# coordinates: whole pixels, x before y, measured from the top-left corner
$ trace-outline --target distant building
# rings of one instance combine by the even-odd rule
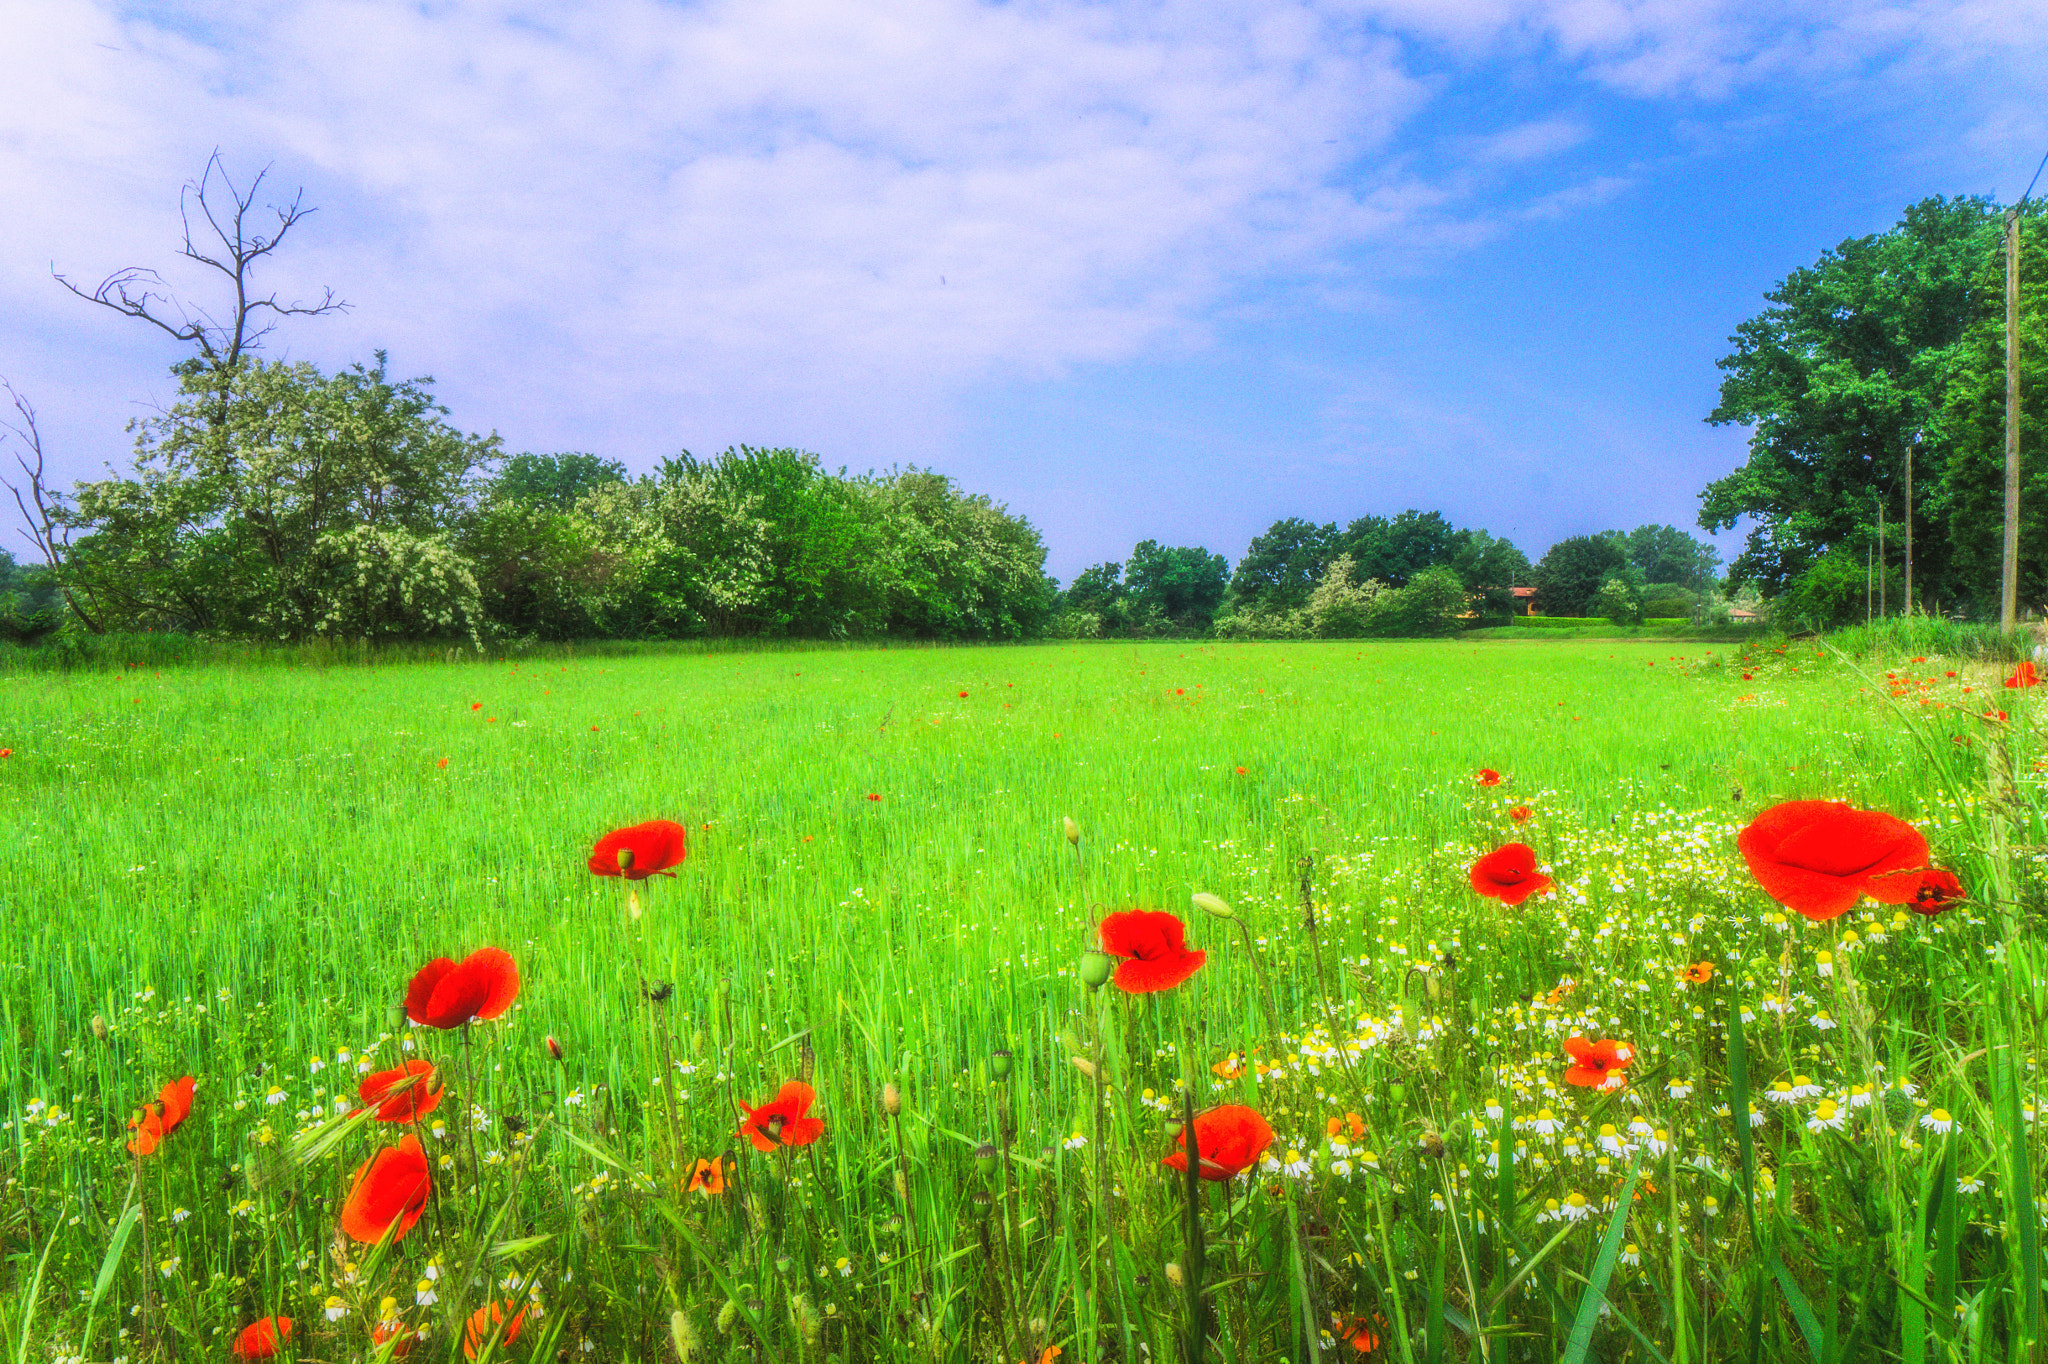
[[[1515,603],[1515,614],[1534,615],[1536,589],[1532,586],[1517,586],[1509,589]]]
[[[1743,625],[1751,625],[1761,623],[1763,617],[1758,613],[1739,606],[1732,606],[1729,611],[1729,619],[1732,624]]]

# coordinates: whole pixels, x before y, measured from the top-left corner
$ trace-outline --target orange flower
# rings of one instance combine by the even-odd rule
[[[2031,661],[2021,661],[2004,682],[2005,687],[2011,689],[2021,689],[2034,687],[2041,682],[2034,665]]]
[[[1625,1070],[1633,1058],[1633,1048],[1628,1044],[1608,1039],[1590,1043],[1584,1036],[1574,1036],[1565,1040],[1564,1049],[1575,1060],[1562,1077],[1567,1083],[1584,1087],[1596,1087],[1603,1090],[1620,1088],[1625,1082]]]
[[[292,1318],[283,1316],[265,1318],[245,1327],[237,1336],[231,1348],[232,1355],[245,1359],[260,1359],[272,1357],[278,1353],[280,1342],[290,1340],[293,1328]]]
[[[1362,1315],[1353,1315],[1349,1319],[1333,1316],[1336,1327],[1335,1335],[1361,1354],[1370,1354],[1377,1350],[1382,1342],[1377,1329],[1385,1324],[1380,1318],[1369,1319]]]
[[[493,1335],[495,1326],[503,1325],[503,1332],[497,1341],[500,1346],[508,1346],[516,1340],[521,1329],[526,1308],[522,1307],[508,1322],[504,1314],[511,1304],[507,1302],[494,1302],[471,1313],[465,1329],[463,1349],[466,1357],[473,1361]]]
[[[1503,778],[1498,771],[1488,768],[1482,768],[1473,775],[1475,780],[1480,786],[1491,787],[1499,785]]]
[[[741,1104],[747,1115],[737,1135],[745,1136],[759,1151],[772,1152],[778,1143],[784,1146],[808,1145],[816,1141],[825,1133],[823,1121],[806,1115],[816,1096],[811,1086],[797,1081],[789,1081],[782,1085],[774,1099],[756,1109]]]
[[[709,1159],[698,1159],[695,1163],[686,1185],[686,1192],[696,1192],[709,1196],[722,1195],[725,1190],[725,1176],[721,1158],[714,1157]]]
[[[440,1085],[429,1086],[438,1076],[430,1062],[420,1058],[406,1060],[402,1068],[378,1072],[367,1076],[359,1085],[359,1096],[365,1104],[376,1104],[376,1120],[382,1122],[410,1122],[425,1116],[437,1107],[446,1089]]]
[[[138,1157],[152,1154],[165,1137],[185,1120],[191,1109],[195,1084],[194,1077],[188,1075],[177,1081],[165,1084],[160,1091],[158,1098],[129,1121],[129,1128],[136,1133],[134,1139],[127,1143],[127,1149]]]
[[[1702,960],[1680,970],[1679,979],[1684,982],[1694,984],[1703,984],[1710,980],[1714,973],[1714,967],[1711,961]]]
[[[1195,1115],[1194,1126],[1200,1150],[1199,1178],[1224,1182],[1254,1167],[1274,1139],[1273,1129],[1257,1111],[1242,1105],[1226,1105]],[[1184,1130],[1177,1139],[1181,1150],[1162,1159],[1162,1164],[1182,1172],[1187,1168],[1187,1135]]]
[[[1510,819],[1517,824],[1525,822],[1533,816],[1533,810],[1525,804],[1518,804],[1508,811]]]
[[[1348,1112],[1342,1117],[1332,1116],[1326,1120],[1326,1135],[1333,1140],[1339,1138],[1348,1128],[1351,1139],[1355,1140],[1364,1137],[1364,1127],[1361,1116],[1353,1112]]]
[[[429,1163],[416,1136],[408,1134],[394,1147],[387,1147],[359,1166],[341,1214],[340,1228],[348,1237],[363,1243],[377,1243],[390,1231],[394,1242],[403,1239],[422,1214],[432,1188]]]
[[[1236,1079],[1244,1073],[1244,1059],[1242,1054],[1234,1052],[1220,1062],[1211,1065],[1212,1074],[1224,1079]]]

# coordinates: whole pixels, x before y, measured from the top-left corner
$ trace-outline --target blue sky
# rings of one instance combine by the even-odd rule
[[[152,265],[200,300],[203,284],[175,270],[177,192],[217,145],[238,177],[269,163],[273,185],[319,206],[266,278],[288,297],[335,287],[352,312],[282,327],[269,353],[336,366],[386,347],[399,373],[433,373],[458,425],[500,431],[511,449],[591,449],[643,470],[678,448],[795,444],[849,467],[928,464],[1032,518],[1062,579],[1147,537],[1240,555],[1251,536],[1285,514],[1332,521],[1420,506],[1509,535],[1534,557],[1563,535],[1660,520],[1691,526],[1701,486],[1741,462],[1744,432],[1705,427],[1728,334],[1783,274],[1930,193],[2016,195],[2048,145],[2048,0],[1303,0],[1257,4],[756,0],[700,3],[311,0],[265,7],[14,0],[0,88],[0,373],[37,404],[53,469],[69,479],[127,459],[126,421],[168,400],[172,342],[63,293],[51,265],[90,283],[121,265]]]

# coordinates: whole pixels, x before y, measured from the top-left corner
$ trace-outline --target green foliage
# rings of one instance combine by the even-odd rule
[[[392,382],[378,361],[327,376],[309,364],[247,362],[228,374],[223,394],[218,373],[183,366],[183,398],[164,414],[136,423],[135,474],[81,483],[64,515],[77,535],[59,581],[94,604],[94,616],[115,628],[179,629],[204,634],[293,639],[360,627],[380,632],[400,619],[435,633],[466,634],[479,618],[473,583],[466,590],[441,538],[467,509],[478,472],[495,451],[496,437],[464,436],[445,423],[426,379]]]
[[[1107,635],[1138,637],[1201,633],[1209,630],[1229,584],[1229,563],[1223,556],[1201,548],[1163,546],[1149,539],[1135,546],[1127,563],[1108,562],[1085,568],[1056,600],[1055,611],[1061,622],[1052,632],[1056,637],[1096,637]]]
[[[1626,552],[1629,563],[1640,573],[1642,581],[1649,584],[1674,585],[1697,589],[1715,578],[1719,565],[1719,552],[1712,546],[1670,525],[1643,525],[1628,533],[1626,540]]]
[[[1829,629],[1861,622],[1877,608],[1875,578],[1863,555],[1842,547],[1822,555],[1789,584],[1772,603],[1772,624],[1786,629]],[[1890,600],[1898,601],[1903,588],[1902,574],[1890,572],[1886,592]]]
[[[1632,577],[1634,565],[1625,565],[1625,570],[1612,572],[1604,579],[1596,595],[1594,604],[1600,615],[1616,625],[1635,625],[1641,623],[1643,612],[1640,581]]]
[[[1335,524],[1320,526],[1295,518],[1285,518],[1254,538],[1235,570],[1230,583],[1231,594],[1238,608],[1269,612],[1295,610],[1305,605],[1329,560],[1338,552],[1339,538]]]
[[[505,459],[485,489],[490,500],[562,512],[570,511],[585,494],[607,483],[623,483],[628,479],[625,465],[589,453],[571,452],[542,455],[523,453]]]
[[[1533,570],[1536,609],[1548,616],[1579,616],[1593,613],[1602,586],[1610,575],[1621,572],[1627,563],[1624,538],[1616,531],[1595,535],[1571,537],[1552,546]]]
[[[1946,593],[1986,618],[1998,614],[2003,535],[2006,404],[2004,253],[1995,248],[1984,255],[1972,295],[1975,308],[1964,335],[1950,353],[1941,416],[1948,452],[1942,496],[1950,571]],[[2048,604],[2048,315],[2048,211],[2034,203],[2022,220],[2024,249],[2019,306],[2022,407],[2020,424],[2021,464],[2018,594],[2023,610]],[[1916,544],[1916,591],[1931,578]],[[1939,550],[1942,537],[1928,536]]]
[[[1739,326],[1711,422],[1752,427],[1747,463],[1703,491],[1701,524],[1714,531],[1749,516],[1756,524],[1730,572],[1733,583],[1756,582],[1769,596],[1785,590],[1829,550],[1873,540],[1880,507],[1894,528],[1890,552],[1897,555],[1906,449],[1915,432],[1926,432],[1915,466],[1915,588],[1928,600],[1983,602],[1986,546],[1995,542],[2002,471],[2002,268],[1997,207],[1984,198],[1935,198],[1911,205],[1891,231],[1849,240],[1789,276],[1765,297],[1771,306]],[[2048,550],[2036,530],[2024,555],[2035,565]],[[2048,220],[2036,204],[2027,216],[2035,240]],[[2048,591],[2048,574],[2031,567],[2036,592]]]

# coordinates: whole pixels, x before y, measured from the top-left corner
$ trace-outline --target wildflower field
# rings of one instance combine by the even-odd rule
[[[0,677],[0,1118],[0,1350],[16,1364],[215,1359],[1194,1361],[2042,1360],[2043,978],[2040,790],[2028,671],[1941,657],[1840,657],[1816,645],[1497,641],[842,650],[311,668],[193,668]]]

